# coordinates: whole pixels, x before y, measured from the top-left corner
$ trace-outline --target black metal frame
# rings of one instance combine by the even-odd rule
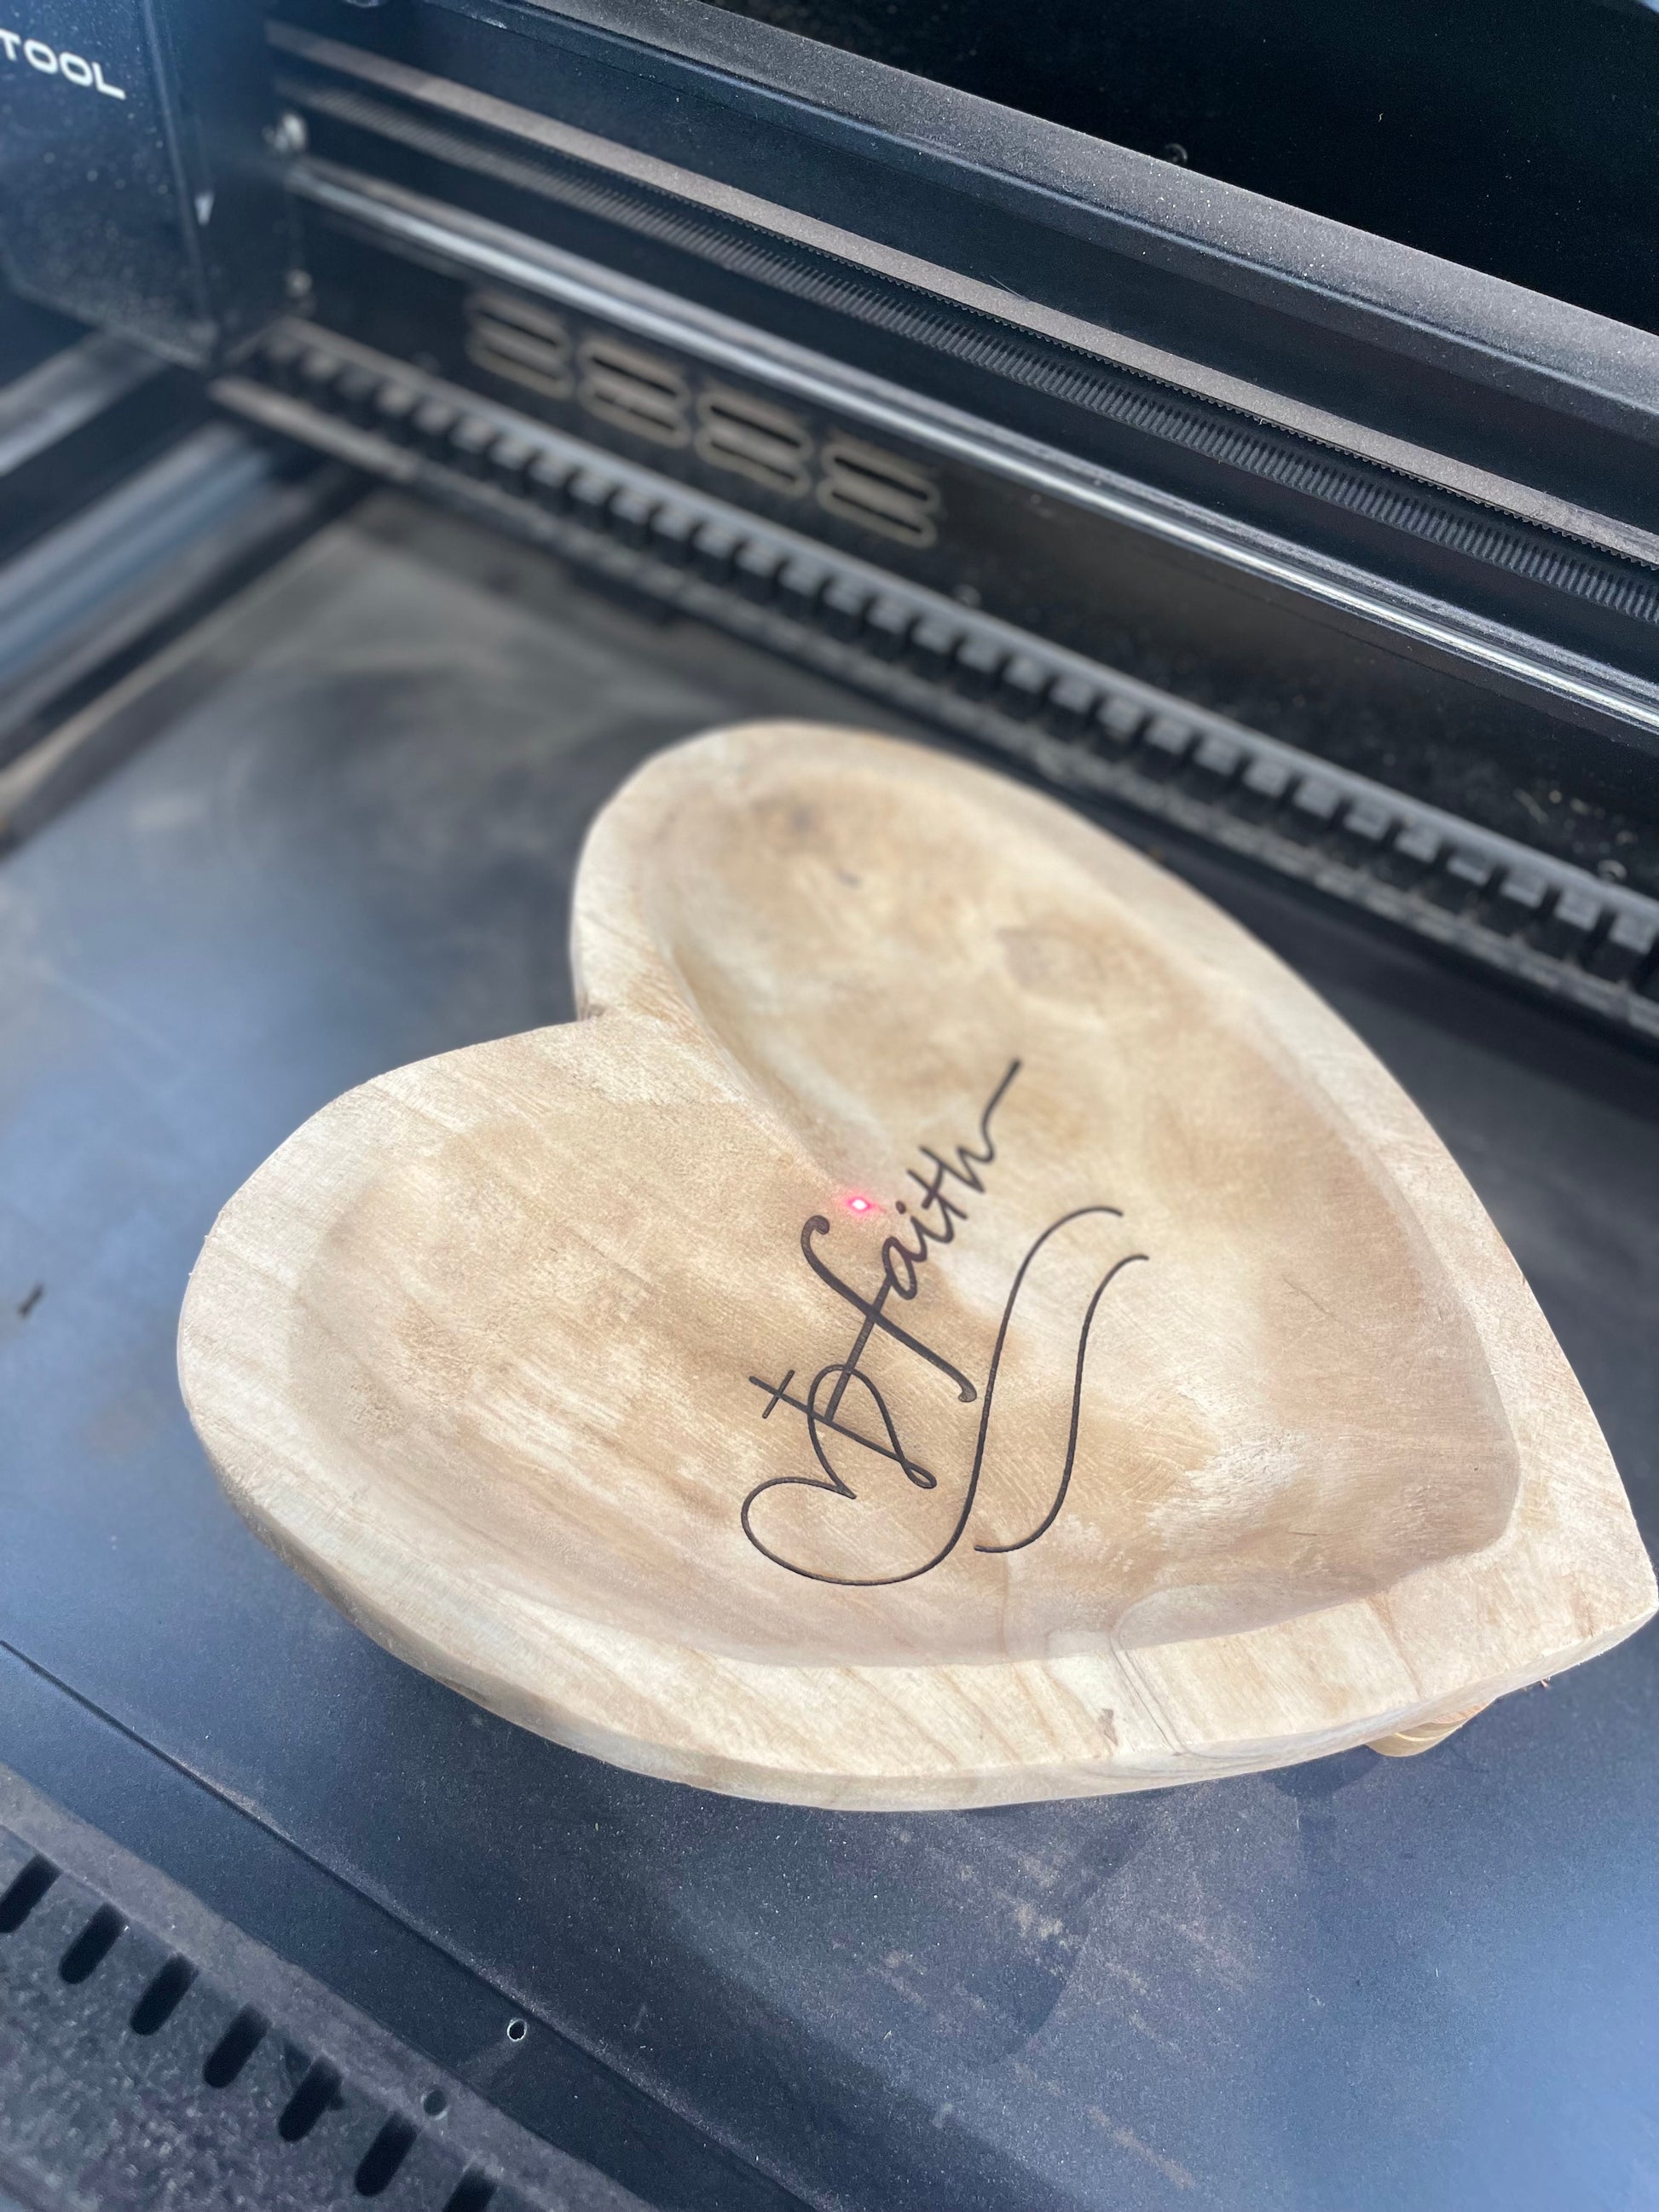
[[[1650,467],[1632,480],[1628,459],[1659,433],[1659,356],[1605,319],[898,71],[717,10],[638,0],[420,0],[343,25],[332,0],[295,0],[283,13],[298,28],[427,74],[452,116],[484,119],[491,100],[599,136],[620,152],[672,164],[690,198],[714,209],[743,194],[744,213],[782,240],[843,238],[851,260],[1019,327],[1054,336],[1169,386],[1422,478],[1469,489],[1498,507],[1534,494],[1537,518],[1609,535],[1620,521],[1650,556],[1658,516]]]
[[[257,337],[283,305],[289,258],[288,229],[272,137],[275,116],[257,10],[210,0],[33,0],[0,54],[0,270],[21,295],[149,346],[166,358],[200,368],[230,356]]]
[[[681,476],[669,477],[328,331],[297,323],[281,332],[248,373],[219,382],[218,396],[242,414],[521,536],[667,607],[733,631],[1014,758],[1076,798],[1115,800],[1397,926],[1613,1025],[1631,1038],[1659,1046],[1659,899],[1601,878],[1056,645],[1052,634],[1018,628],[817,538],[757,517]]]

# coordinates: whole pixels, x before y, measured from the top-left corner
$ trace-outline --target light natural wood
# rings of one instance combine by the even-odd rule
[[[627,1765],[721,1790],[850,1808],[933,1808],[1133,1789],[1265,1767],[1423,1729],[1607,1647],[1654,1610],[1655,1584],[1605,1445],[1569,1368],[1491,1222],[1424,1120],[1364,1048],[1297,979],[1205,900],[1057,804],[945,756],[824,727],[769,725],[720,732],[656,757],[606,807],[583,854],[572,933],[582,1019],[397,1070],[333,1103],[295,1135],[227,1206],[195,1270],[181,1327],[180,1369],[191,1413],[231,1497],[283,1555],[389,1648],[514,1721]]]
[[[1483,1702],[1465,1711],[1432,1720],[1426,1720],[1395,1731],[1371,1742],[1369,1747],[1381,1755],[1392,1758],[1414,1757],[1435,1747],[1466,1725],[1486,1708]]]

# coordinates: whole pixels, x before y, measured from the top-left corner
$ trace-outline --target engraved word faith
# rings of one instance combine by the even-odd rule
[[[1022,1067],[1012,1060],[979,1115],[978,1146],[956,1146],[954,1164],[927,1146],[917,1147],[931,1172],[907,1171],[923,1194],[918,1200],[895,1206],[916,1233],[914,1245],[895,1234],[881,1245],[882,1273],[868,1296],[831,1270],[817,1248],[832,1225],[823,1214],[811,1217],[801,1229],[800,1251],[817,1278],[861,1316],[857,1335],[844,1358],[820,1368],[803,1393],[793,1395],[793,1367],[776,1384],[755,1375],[749,1381],[767,1396],[761,1419],[769,1419],[781,1404],[802,1415],[820,1474],[773,1477],[756,1486],[744,1500],[740,1523],[750,1543],[773,1563],[808,1579],[853,1587],[878,1587],[913,1580],[938,1566],[954,1551],[969,1524],[981,1473],[998,1372],[1021,1291],[1031,1265],[1051,1237],[1090,1214],[1122,1218],[1120,1208],[1098,1205],[1076,1208],[1049,1224],[1026,1251],[1010,1287],[982,1393],[957,1365],[896,1320],[890,1306],[915,1300],[934,1248],[949,1247],[970,1218],[964,1199],[987,1195],[983,1175],[998,1158],[992,1121]],[[831,1574],[800,1565],[774,1549],[755,1530],[752,1516],[757,1499],[783,1486],[817,1489],[855,1501],[858,1494],[830,1457],[828,1438],[840,1437],[896,1464],[914,1487],[932,1492],[939,1477],[905,1449],[886,1397],[860,1363],[878,1334],[930,1365],[954,1386],[960,1404],[981,1403],[977,1443],[957,1518],[945,1541],[921,1565],[896,1572],[866,1576]],[[1125,1267],[1147,1255],[1134,1253],[1115,1261],[1090,1297],[1076,1342],[1070,1427],[1064,1464],[1052,1503],[1036,1527],[1011,1544],[975,1543],[976,1553],[1009,1553],[1033,1544],[1052,1526],[1064,1502],[1076,1455],[1085,1358],[1094,1316],[1103,1293]],[[860,1402],[880,1434],[854,1423]]]

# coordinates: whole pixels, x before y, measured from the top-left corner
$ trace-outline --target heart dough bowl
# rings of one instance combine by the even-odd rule
[[[224,1208],[192,1276],[179,1339],[185,1400],[225,1488],[260,1534],[371,1636],[500,1715],[644,1772],[755,1796],[867,1809],[942,1808],[1141,1788],[1273,1765],[1365,1741],[1417,1749],[1491,1698],[1603,1650],[1648,1617],[1655,1587],[1613,1465],[1575,1379],[1499,1237],[1436,1136],[1368,1051],[1298,979],[1204,899],[1053,801],[943,755],[827,727],[769,724],[720,732],[655,757],[610,802],[588,837],[574,900],[577,1021],[456,1051],[381,1077],[328,1105],[275,1154]]]

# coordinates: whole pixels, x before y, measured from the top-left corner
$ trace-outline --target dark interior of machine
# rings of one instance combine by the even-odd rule
[[[1642,7],[1593,0],[1059,0],[1032,12],[979,0],[714,0],[714,3],[1351,225],[1543,290],[1646,328],[1659,327],[1659,284],[1649,248],[1659,216],[1659,114],[1651,91],[1659,59],[1659,19]]]

